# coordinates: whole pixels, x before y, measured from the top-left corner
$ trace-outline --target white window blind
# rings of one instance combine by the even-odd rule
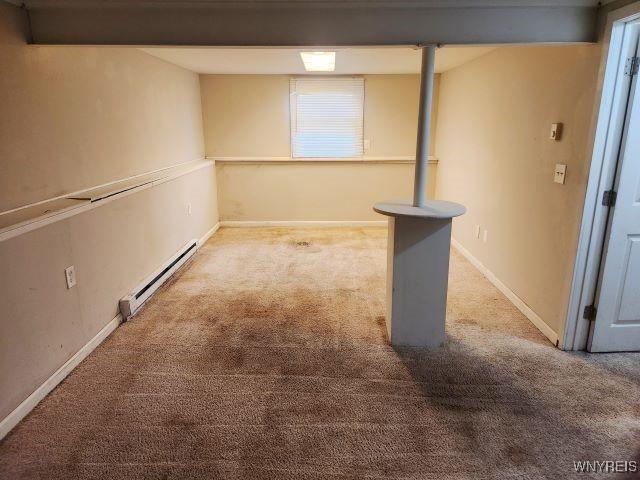
[[[361,157],[363,153],[363,119],[364,79],[360,77],[301,78],[297,77],[290,80],[291,142],[292,158],[346,158]]]

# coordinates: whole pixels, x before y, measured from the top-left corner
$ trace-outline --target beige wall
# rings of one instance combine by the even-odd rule
[[[1,2],[0,11],[0,133],[0,212],[15,207],[162,167],[203,157],[199,80],[197,75],[132,48],[41,47],[25,45],[22,12]]]
[[[565,317],[589,163],[589,133],[599,60],[599,47],[595,45],[578,46],[512,47],[501,48],[442,75],[437,137],[437,154],[440,159],[437,182],[437,197],[466,204],[468,213],[454,221],[453,236],[526,303],[557,333],[561,333]],[[555,163],[567,164],[566,185],[552,183]],[[549,140],[550,125],[557,122],[564,123],[562,140]],[[474,237],[475,224],[488,231],[487,243]]]
[[[370,210],[374,202],[386,199],[412,197],[413,165],[402,163],[377,164],[350,162],[306,162],[276,163],[257,160],[262,158],[290,156],[289,107],[289,75],[200,75],[206,154],[212,157],[253,157],[254,162],[246,164],[219,164],[217,168],[221,219],[239,221],[278,220],[380,220],[384,218]],[[419,75],[365,75],[364,138],[370,140],[370,148],[364,157],[383,157],[394,159],[415,155],[419,90]],[[429,192],[433,194],[435,165],[429,169],[432,175]],[[436,82],[433,132],[437,113],[437,86]]]
[[[206,155],[217,157],[279,157],[290,156],[289,75],[200,75],[204,123]],[[365,157],[396,156],[414,156],[415,152],[419,91],[419,75],[365,75],[364,138],[370,140],[371,148],[365,152]],[[434,114],[437,113],[437,105],[439,78],[438,74],[434,94]],[[431,132],[435,132],[437,117],[435,114]],[[431,145],[430,153],[435,152],[435,146]]]
[[[371,148],[364,156],[415,156],[420,80],[419,75],[365,75],[364,134],[364,138],[371,140]],[[440,75],[435,75],[431,132],[432,141],[430,145],[429,154],[435,156],[435,134],[437,123],[438,97]]]
[[[356,221],[385,220],[386,218],[372,210],[373,204],[386,199],[412,198],[414,164],[384,164],[351,162],[337,163],[292,162],[279,164],[217,164],[217,173],[221,221]],[[434,195],[436,166],[430,164],[428,192],[430,196]]]
[[[288,76],[278,75],[200,75],[205,146],[206,156],[290,156],[289,136],[289,85]]]
[[[213,225],[217,216],[214,169],[209,167],[114,201],[100,207],[10,239],[0,242],[0,263],[3,272],[0,284],[0,419],[5,417],[117,315],[119,300],[189,240],[202,237]],[[75,267],[78,284],[72,289],[66,289],[64,269],[71,265]],[[186,215],[186,203],[192,203],[192,215]]]
[[[29,47],[24,44],[20,10],[0,2],[0,166],[0,198],[4,209],[76,189],[202,157],[203,148],[197,76],[136,51],[110,48],[53,48]],[[192,238],[200,238],[218,221],[215,169],[210,166],[46,226],[0,242],[0,420],[5,417],[117,315],[118,300]],[[78,284],[73,289],[66,289],[64,268],[75,265]],[[187,203],[192,205],[192,215],[187,214]]]

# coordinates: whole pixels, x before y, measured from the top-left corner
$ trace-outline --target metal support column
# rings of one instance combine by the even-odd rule
[[[409,199],[375,203],[373,210],[388,217],[387,268],[387,308],[386,323],[388,336],[392,345],[433,348],[439,347],[445,340],[446,304],[448,285],[448,271],[451,239],[452,219],[465,213],[465,207],[456,203],[436,200],[426,200],[427,175],[434,76],[435,45],[422,47],[421,83],[413,203]]]
[[[418,207],[423,207],[426,203],[426,196],[430,137],[431,117],[434,77],[435,45],[422,46],[421,84],[420,89],[419,111],[414,185],[413,206]]]

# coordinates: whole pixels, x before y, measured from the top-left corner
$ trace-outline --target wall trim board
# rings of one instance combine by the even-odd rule
[[[217,163],[224,164],[262,164],[303,163],[307,164],[314,163],[339,163],[358,164],[381,163],[397,163],[401,164],[408,163],[415,164],[415,156],[389,156],[373,157],[351,158],[294,158],[285,156],[279,157],[278,156],[268,157],[243,156],[233,157],[207,156],[206,159],[213,160]],[[438,162],[437,158],[430,156],[428,163],[435,166]]]
[[[547,337],[554,346],[558,346],[559,337],[557,333],[540,317],[519,297],[508,287],[491,271],[484,265],[464,247],[456,240],[453,237],[451,241],[453,247],[473,265],[502,293],[506,296],[521,313],[530,320],[533,325],[537,327],[540,332]]]
[[[0,215],[3,215],[50,202],[56,200],[79,196],[96,189],[105,188],[119,183],[133,180],[145,176],[162,172],[174,168],[197,162],[201,162],[203,159],[199,159],[178,163],[173,165],[150,171],[126,177],[112,181],[64,194],[28,204],[8,210],[0,212]]]
[[[387,220],[375,221],[234,221],[224,220],[219,223],[221,227],[237,228],[256,227],[288,227],[292,228],[299,227],[314,227],[318,228],[329,227],[387,227]]]
[[[46,213],[36,214],[25,220],[0,228],[0,242],[28,232],[33,230],[104,205],[112,201],[123,198],[134,193],[156,186],[194,172],[203,168],[214,166],[213,160],[196,160],[175,165],[143,174],[137,175],[80,191],[38,202],[5,212],[0,212],[0,223],[3,215],[9,215],[25,209],[40,206],[39,210]],[[60,209],[47,210],[47,203],[79,196],[95,190],[134,180],[141,177],[160,173],[169,169],[177,169],[162,177],[143,182],[138,185],[134,185],[120,191],[116,188],[115,193],[105,196],[97,201],[93,201],[86,199],[78,199],[76,205]]]
[[[198,249],[207,242],[209,238],[215,234],[219,229],[222,223],[218,221],[214,226],[199,239],[198,244]]]
[[[0,423],[0,439],[4,438],[23,418],[27,415],[59,384],[99,345],[122,323],[122,317],[119,313],[101,329],[92,339],[70,358],[51,376],[8,415]]]

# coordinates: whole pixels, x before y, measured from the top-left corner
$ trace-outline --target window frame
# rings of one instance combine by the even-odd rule
[[[325,159],[348,160],[356,160],[363,159],[364,155],[364,135],[365,121],[364,116],[366,88],[365,77],[360,75],[303,75],[289,77],[289,101],[290,123],[289,127],[290,141],[290,158],[296,160],[321,160]],[[356,135],[356,143],[359,147],[359,151],[354,155],[347,156],[303,155],[296,153],[295,139],[298,132],[297,127],[297,115],[298,111],[297,104],[295,97],[298,93],[297,82],[308,80],[315,81],[354,80],[358,82],[361,89],[359,114],[360,118],[359,130]]]

